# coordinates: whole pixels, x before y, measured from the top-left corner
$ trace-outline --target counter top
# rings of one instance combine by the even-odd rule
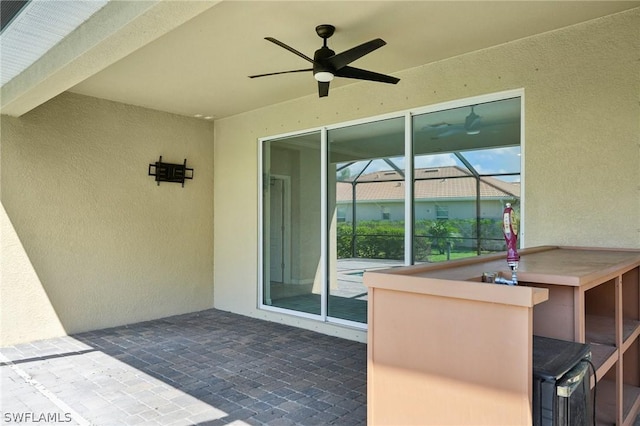
[[[620,270],[630,270],[640,265],[640,250],[635,250],[546,246],[520,250],[521,257],[518,269],[518,281],[573,286],[581,286],[617,275]],[[418,277],[444,280],[465,281],[481,281],[482,272],[498,272],[507,278],[511,278],[511,272],[506,262],[505,254],[501,253],[433,264],[425,264],[396,268],[383,271],[376,271],[376,273],[407,275]]]

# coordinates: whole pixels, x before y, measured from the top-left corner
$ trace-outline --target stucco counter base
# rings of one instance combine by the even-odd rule
[[[462,281],[419,276],[420,267],[404,269],[365,273],[364,280],[369,289],[368,394],[368,424],[373,425],[396,424],[468,424],[481,425],[512,424],[531,425],[532,349],[533,306],[548,300],[548,289],[474,283],[482,269],[462,275]]]

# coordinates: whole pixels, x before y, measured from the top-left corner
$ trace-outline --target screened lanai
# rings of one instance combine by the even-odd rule
[[[281,310],[319,319],[365,326],[367,321],[367,291],[362,278],[365,271],[426,262],[438,262],[505,250],[501,222],[504,205],[509,202],[519,214],[521,195],[521,96],[438,106],[359,123],[330,127],[312,132],[262,141],[263,183],[261,307]]]

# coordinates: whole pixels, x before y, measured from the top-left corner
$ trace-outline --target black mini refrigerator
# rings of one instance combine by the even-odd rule
[[[591,356],[590,345],[538,336],[533,336],[533,399],[532,406],[533,424],[537,426],[594,425],[594,419],[593,402],[591,398],[589,369]]]

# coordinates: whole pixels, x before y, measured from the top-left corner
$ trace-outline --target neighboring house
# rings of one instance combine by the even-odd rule
[[[476,217],[477,187],[477,180],[466,171],[457,166],[416,169],[414,177],[415,220],[455,219],[471,219]],[[381,220],[400,221],[405,219],[404,203],[405,191],[404,177],[396,171],[388,170],[360,175],[355,182],[344,180],[337,183],[336,194],[338,222],[349,222],[353,221],[354,185],[356,197],[356,221]],[[481,218],[500,218],[506,202],[515,203],[520,197],[520,182],[511,183],[491,176],[482,176],[479,180]]]

